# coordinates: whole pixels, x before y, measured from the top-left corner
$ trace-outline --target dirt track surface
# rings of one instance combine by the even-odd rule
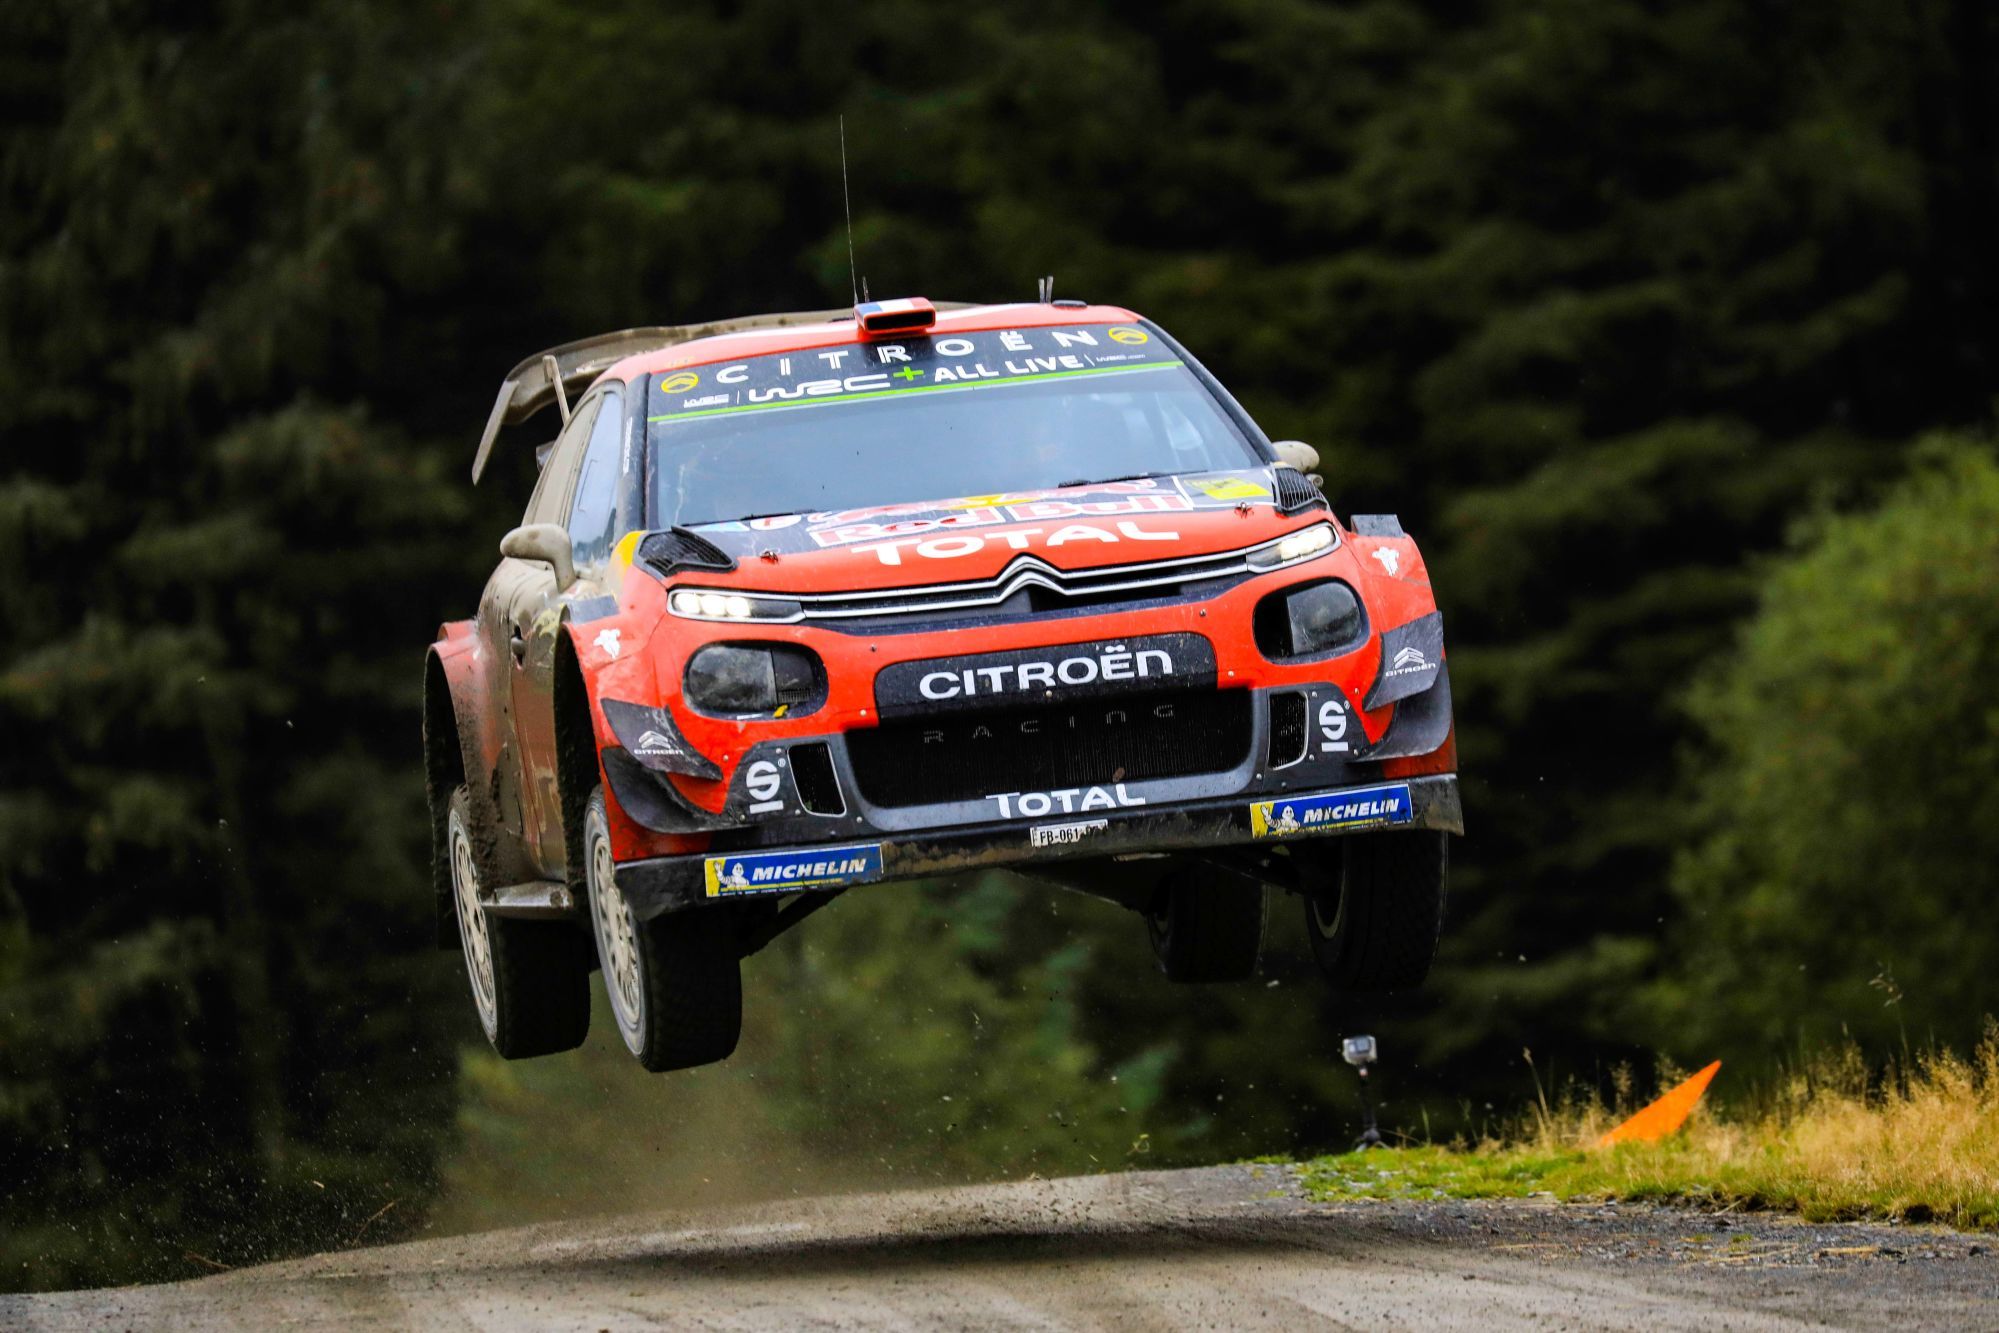
[[[1992,1239],[1927,1228],[1807,1224],[1775,1217],[1720,1217],[1665,1208],[1519,1202],[1314,1204],[1301,1200],[1281,1167],[1227,1167],[901,1193],[823,1197],[704,1215],[684,1211],[534,1227],[313,1257],[169,1285],[0,1299],[0,1327],[37,1329],[214,1327],[264,1331],[283,1328],[610,1329],[673,1327],[1117,1328],[1235,1327],[1768,1329],[1813,1326],[1999,1328],[1999,1262]]]

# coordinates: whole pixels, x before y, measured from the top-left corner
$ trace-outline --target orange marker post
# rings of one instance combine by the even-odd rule
[[[1600,1147],[1623,1142],[1656,1142],[1678,1131],[1692,1113],[1722,1063],[1717,1059],[1605,1134],[1599,1142]]]

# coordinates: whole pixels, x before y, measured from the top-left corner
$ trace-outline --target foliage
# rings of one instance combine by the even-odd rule
[[[197,1255],[228,1263],[353,1239],[383,1205],[428,1194],[450,1108],[451,1025],[439,1021],[437,973],[425,968],[424,838],[410,647],[436,619],[430,588],[457,575],[461,556],[439,537],[465,510],[437,464],[344,391],[316,396],[356,370],[395,246],[355,174],[365,172],[369,108],[361,97],[332,125],[317,115],[315,90],[386,34],[345,30],[337,15],[267,28],[225,13],[130,24],[82,8],[10,10],[6,40],[13,125],[6,147],[0,427],[9,443],[0,471],[0,727],[0,1258],[8,1285],[51,1285],[198,1272]]]
[[[1736,645],[1691,691],[1687,704],[1706,741],[1697,766],[1700,838],[1680,860],[1677,878],[1686,903],[1679,943],[1686,962],[1656,989],[1656,1006],[1680,1047],[1766,1059],[1800,1039],[1818,1043],[1844,1030],[1878,1048],[1902,1040],[1968,1042],[1979,1014],[1999,1010],[1999,926],[1990,909],[1991,868],[1999,855],[1999,709],[1991,694],[1999,663],[1999,465],[1988,442],[1937,439],[1877,510],[1817,522],[1806,545],[1769,569],[1757,612]]]
[[[1307,1193],[1318,1199],[1519,1197],[1542,1191],[1561,1199],[1608,1198],[1669,1201],[1725,1210],[1748,1208],[1794,1211],[1811,1220],[1885,1219],[1942,1222],[1963,1228],[1999,1230],[1999,1029],[1990,1021],[1970,1060],[1935,1049],[1875,1079],[1855,1046],[1822,1048],[1812,1060],[1784,1075],[1739,1115],[1700,1112],[1681,1134],[1659,1143],[1593,1146],[1619,1115],[1589,1096],[1517,1125],[1511,1134],[1473,1144],[1426,1144],[1320,1158],[1303,1164],[1299,1177]]]
[[[1078,1002],[1093,950],[1085,940],[1059,941],[1017,919],[1046,901],[1004,875],[988,875],[962,885],[890,890],[836,905],[785,944],[764,1013],[777,1035],[775,1100],[795,1134],[822,1149],[912,1162],[935,1179],[987,1178],[993,1174],[1123,1164],[1140,1138],[1170,1052],[1162,1043],[1140,1048],[1109,1068],[1085,1036]]]

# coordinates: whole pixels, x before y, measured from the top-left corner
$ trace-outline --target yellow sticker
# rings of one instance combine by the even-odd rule
[[[631,566],[635,557],[636,549],[647,534],[641,530],[636,530],[623,536],[613,548],[607,563],[605,581],[611,589],[621,591],[624,576]]]
[[[695,387],[699,381],[698,373],[688,371],[683,371],[667,377],[659,385],[661,391],[669,394],[685,392]]]
[[[1136,345],[1149,341],[1149,337],[1145,331],[1131,326],[1115,326],[1107,330],[1108,336],[1117,343]]]
[[[1264,487],[1242,478],[1197,478],[1188,480],[1191,486],[1210,498],[1224,500],[1269,499],[1269,491]]]

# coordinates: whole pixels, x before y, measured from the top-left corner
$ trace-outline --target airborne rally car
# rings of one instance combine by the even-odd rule
[[[1421,555],[1392,516],[1336,518],[1312,478],[1308,446],[1270,442],[1214,378],[1165,332],[1127,309],[1070,302],[966,307],[911,300],[602,336],[527,359],[502,386],[472,468],[476,482],[502,429],[555,405],[562,420],[520,527],[507,534],[474,619],[445,625],[427,658],[424,720],[441,943],[461,943],[480,1020],[499,1053],[520,1058],[574,1047],[587,1032],[589,970],[599,965],[624,1042],[649,1070],[724,1059],[740,1031],[739,961],[851,887],[1003,865],[1141,913],[1162,970],[1174,981],[1226,981],[1252,973],[1263,941],[1265,884],[1300,896],[1314,957],[1335,987],[1358,991],[1411,987],[1427,974],[1443,913],[1446,832],[1461,831],[1442,627]]]

